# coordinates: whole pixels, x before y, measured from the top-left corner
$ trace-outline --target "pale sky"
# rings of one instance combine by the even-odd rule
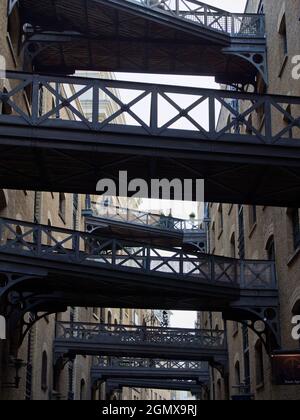
[[[196,87],[219,89],[219,85],[215,83],[213,78],[188,76],[160,75],[134,74],[130,73],[117,73],[115,78],[122,80],[151,83],[155,83],[176,85]],[[180,202],[167,202],[163,203],[156,200],[143,200],[142,209],[157,210],[162,209],[166,212],[172,209],[172,213],[174,217],[188,218],[189,214],[193,212],[197,213],[197,205],[189,203],[187,204]],[[196,312],[173,311],[173,315],[171,319],[171,326],[185,328],[194,328],[196,319]],[[206,2],[212,6],[214,6],[226,10],[239,13],[244,11],[246,0],[210,0]]]

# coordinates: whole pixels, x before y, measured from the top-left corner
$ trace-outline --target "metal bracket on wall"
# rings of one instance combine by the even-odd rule
[[[256,68],[262,77],[267,86],[269,82],[268,77],[267,53],[267,52],[265,47],[257,47],[251,46],[251,48],[245,49],[246,48],[234,47],[224,48],[223,51],[225,54],[229,54],[234,55],[240,57],[249,62]]]

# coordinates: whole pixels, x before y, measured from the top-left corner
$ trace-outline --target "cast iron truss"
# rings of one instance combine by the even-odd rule
[[[225,202],[268,205],[287,207],[299,207],[300,188],[299,149],[300,140],[299,97],[264,95],[183,87],[69,77],[58,77],[34,75],[22,73],[8,73],[5,83],[6,91],[0,93],[0,101],[10,113],[0,115],[0,147],[1,155],[0,180],[3,188],[84,193],[95,193],[97,181],[108,178],[114,180],[118,189],[119,171],[127,171],[129,181],[140,177],[150,185],[153,178],[205,179],[205,201],[210,202]],[[48,109],[40,106],[42,92],[53,97],[52,106]],[[87,116],[80,107],[80,101],[88,99],[92,104],[92,112]],[[112,110],[105,118],[101,112],[101,107],[106,98],[112,105]],[[218,119],[218,111],[222,106],[223,110]]]
[[[228,319],[253,321],[253,327],[256,321],[261,320],[264,324],[261,334],[268,333],[274,346],[278,341],[278,293],[274,261],[255,261],[239,260],[198,253],[188,253],[177,247],[160,248],[101,236],[88,233],[1,218],[0,223],[0,258],[3,275],[0,292],[3,313],[7,296],[13,291],[38,294],[48,309],[50,305],[105,307],[141,307],[149,309],[216,310],[223,312]],[[10,274],[8,263],[24,274],[16,277]],[[82,295],[82,287],[86,291]]]
[[[227,360],[227,343],[224,331],[216,330],[196,330],[188,329],[136,326],[77,323],[57,322],[56,327],[56,338],[54,344],[55,361],[58,361],[64,358],[73,358],[77,355],[88,355],[93,356],[97,355],[123,357],[133,357],[148,358],[160,356],[161,358],[169,360],[178,360],[205,361],[209,362],[214,366],[221,366],[225,367]]]
[[[63,0],[54,3],[50,0],[19,0],[18,2],[10,1],[9,12],[13,12],[15,4],[19,5],[20,22],[23,29],[25,63],[39,70],[63,73],[72,73],[76,70],[83,69],[161,73],[176,73],[206,75],[215,75],[221,82],[255,83],[255,77],[258,71],[267,80],[265,36],[265,19],[263,14],[235,14],[216,8],[195,0],[134,1],[128,0],[73,0],[72,3]]]
[[[153,359],[133,358],[125,357],[121,358],[109,357],[98,357],[93,357],[93,362],[91,370],[91,374],[92,382],[101,381],[109,379],[120,378],[145,379],[190,380],[194,380],[200,383],[208,383],[210,376],[209,367],[206,362],[196,361],[187,361],[171,360]]]
[[[119,239],[126,239],[129,243],[131,238],[135,242],[157,246],[179,246],[183,248],[187,251],[196,251],[205,253],[207,249],[206,245],[207,239],[205,230],[203,228],[203,220],[184,220],[160,214],[155,214],[144,211],[126,208],[111,206],[107,206],[102,203],[92,202],[89,210],[84,210],[86,229],[89,233],[94,233],[107,236],[111,235]]]

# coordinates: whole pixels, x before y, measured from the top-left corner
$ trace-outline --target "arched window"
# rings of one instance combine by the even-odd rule
[[[264,384],[264,363],[263,346],[261,340],[258,340],[258,341],[255,346],[255,353],[256,373],[256,385],[259,386],[263,386]]]
[[[83,379],[81,379],[80,386],[80,399],[81,401],[85,399],[86,385],[85,380]]]
[[[241,384],[241,379],[240,368],[240,364],[238,360],[235,365],[235,382],[236,386],[240,386]]]
[[[5,191],[6,190],[0,189],[0,210],[2,210],[7,207],[7,195]]]
[[[47,353],[45,350],[42,355],[42,359],[41,378],[41,388],[44,392],[47,391],[48,387],[48,358]]]
[[[66,218],[66,197],[64,193],[59,193],[59,215],[65,224]]]
[[[222,385],[221,380],[220,378],[217,382],[217,400],[222,400]]]
[[[275,237],[271,236],[268,241],[266,247],[267,256],[270,261],[274,261],[275,259],[275,247],[274,238]]]
[[[291,210],[291,219],[292,223],[293,235],[294,248],[297,249],[300,245],[300,220],[299,209],[297,208]]]
[[[236,242],[235,233],[233,233],[230,240],[230,257],[232,258],[236,258]]]
[[[0,110],[2,115],[11,115],[12,113],[12,109],[10,105],[6,102],[1,102],[0,105]],[[9,93],[8,92],[6,88],[3,88],[3,93],[5,94]]]
[[[51,224],[52,226],[50,219],[48,219],[48,223],[47,223],[49,230],[48,228],[47,241],[47,246],[49,246],[49,248],[52,244],[51,231]]]
[[[110,311],[108,311],[108,321],[107,321],[110,326],[112,323],[112,315]]]

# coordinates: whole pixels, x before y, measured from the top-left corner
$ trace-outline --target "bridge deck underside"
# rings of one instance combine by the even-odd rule
[[[165,15],[156,10],[147,10],[129,5],[124,2],[113,3],[81,0],[53,2],[49,0],[36,1],[32,0],[23,0],[21,11],[23,23],[30,23],[52,33],[51,35],[36,33],[27,40],[33,44],[34,57],[33,62],[36,70],[57,73],[72,73],[76,70],[89,70],[156,73],[161,74],[174,74],[214,76],[218,79],[242,83],[253,82],[257,71],[253,65],[239,57],[222,53],[222,49],[231,45],[229,36],[175,17]],[[253,45],[264,45],[264,39],[252,40]],[[41,49],[37,54],[34,49]],[[58,35],[53,35],[54,30]]]
[[[205,179],[205,201],[286,207],[300,207],[300,164],[298,156],[298,150],[294,147],[239,144],[199,140],[195,141],[176,139],[119,135],[85,133],[37,129],[2,125],[0,136],[0,183],[3,188],[26,190],[56,191],[75,193],[95,193],[97,182],[108,177],[118,182],[120,170],[128,171],[128,179],[141,178],[149,182],[154,178],[163,178],[174,179],[174,174],[181,179]]]

